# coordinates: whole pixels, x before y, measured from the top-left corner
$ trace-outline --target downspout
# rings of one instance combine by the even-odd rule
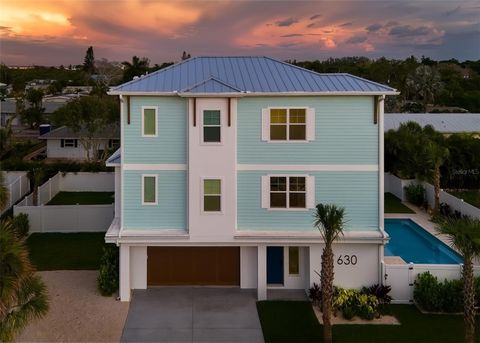
[[[384,231],[384,105],[385,95],[383,95],[378,97],[374,97],[375,101],[375,107],[378,111],[377,116],[379,139],[378,155],[379,167],[379,195],[379,216],[378,216],[380,232],[382,236],[382,244],[378,245],[379,267],[379,283],[383,284],[384,280],[382,263],[384,262],[384,245],[388,242],[389,238],[388,234]]]

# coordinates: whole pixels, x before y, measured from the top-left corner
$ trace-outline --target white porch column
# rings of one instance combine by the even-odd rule
[[[120,218],[121,206],[121,176],[120,167],[115,167],[115,174],[114,172],[115,180],[115,218]]]
[[[257,296],[258,300],[267,300],[267,248],[264,244],[260,244],[258,247],[257,261],[258,265],[258,273]]]
[[[122,301],[130,301],[130,294],[131,290],[130,283],[130,245],[120,244],[120,257],[119,255],[120,273],[119,287],[120,299]]]
[[[267,288],[266,267],[267,269],[266,260],[266,246],[262,244],[258,245],[257,261],[258,269],[257,296],[258,300],[267,300]]]
[[[321,244],[313,244],[309,246],[309,283],[310,287],[313,286],[313,283],[316,283],[320,285],[320,278],[317,273],[319,273],[320,275],[321,269],[321,258],[323,245]]]

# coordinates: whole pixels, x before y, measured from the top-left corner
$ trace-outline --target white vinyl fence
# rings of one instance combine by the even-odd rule
[[[5,185],[7,189],[7,192],[9,196],[9,201],[6,207],[0,214],[2,214],[10,208],[20,199],[26,194],[30,192],[30,184],[29,180],[27,176],[27,172],[23,171],[6,171],[5,174]]]
[[[61,191],[78,192],[84,191],[111,192],[115,191],[114,173],[69,173],[63,174],[59,172],[40,187],[38,191],[38,202],[39,206],[33,206],[33,193],[14,206],[14,216],[20,213],[24,213],[29,216],[30,226],[30,232],[73,232],[96,231],[106,231],[114,218],[114,204],[98,205],[46,205],[53,197]]]
[[[462,199],[460,199],[442,190],[440,192],[440,202],[448,204],[452,210],[458,211],[464,215],[467,215],[473,217],[480,218],[480,209],[472,205],[467,203]],[[413,183],[417,183],[417,180],[403,180],[390,173],[385,173],[384,181],[385,191],[392,193],[403,201],[407,200],[406,199],[404,188],[406,186]],[[434,203],[434,186],[426,182],[419,182],[425,187],[427,200],[430,206],[433,207]]]
[[[384,276],[384,284],[392,287],[391,288],[390,296],[393,298],[392,303],[409,303],[413,302],[414,283],[418,275],[428,271],[440,281],[457,279],[461,278],[462,265],[448,265],[416,264],[386,264],[382,263],[382,272]],[[474,266],[474,272],[476,276],[480,276],[480,266]]]

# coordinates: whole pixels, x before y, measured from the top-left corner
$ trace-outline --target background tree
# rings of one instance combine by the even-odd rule
[[[126,82],[132,80],[134,76],[140,76],[144,74],[149,71],[149,67],[150,61],[148,58],[144,57],[140,58],[137,56],[132,56],[132,62],[125,61],[121,63],[124,65],[123,77],[122,82]]]
[[[91,45],[86,51],[85,58],[84,56],[83,70],[90,75],[94,74],[95,70],[95,66],[94,63],[95,61],[93,48]]]
[[[57,110],[53,115],[53,121],[56,126],[67,126],[75,133],[86,152],[88,161],[96,162],[98,159],[97,151],[99,150],[100,144],[99,136],[109,129],[113,130],[118,123],[119,104],[116,98],[108,96],[98,97],[100,96],[88,96],[81,97],[69,102],[64,106]]]
[[[337,239],[339,235],[343,234],[344,222],[344,208],[338,207],[332,204],[318,204],[316,207],[314,226],[318,229],[324,241],[325,246],[322,253],[321,272],[322,309],[323,331],[323,337],[325,343],[332,343],[332,330],[331,317],[333,297],[334,265],[333,242]]]
[[[36,128],[40,125],[42,121],[43,115],[45,109],[42,107],[43,91],[39,89],[29,88],[25,93],[25,99],[29,105],[23,108],[20,113],[21,119],[23,122],[28,124],[31,129]]]
[[[425,113],[427,111],[427,107],[429,103],[435,104],[436,96],[439,94],[443,87],[443,83],[441,81],[440,75],[436,69],[431,67],[427,65],[421,65],[415,69],[415,72],[409,75],[407,79],[407,87],[411,88],[411,93],[416,94],[422,102]]]
[[[444,234],[448,236],[453,247],[462,254],[464,261],[462,269],[464,304],[465,343],[475,343],[475,318],[476,314],[475,303],[475,287],[474,282],[473,259],[480,256],[480,220],[464,217],[459,219],[450,219],[441,222],[438,228],[439,233]]]
[[[12,145],[13,141],[13,136],[12,123],[14,119],[14,117],[10,117],[7,121],[4,127],[0,127],[0,158],[9,151]]]
[[[0,211],[4,210],[6,207],[9,201],[9,194],[6,187],[5,182],[5,175],[3,171],[0,171]]]
[[[183,51],[181,59],[184,60],[191,58],[191,55],[185,51]]]
[[[0,334],[0,342],[10,342],[14,341],[16,335],[27,325],[29,321],[35,318],[40,318],[46,314],[49,308],[46,287],[38,275],[34,275],[34,269],[29,259],[26,245],[24,239],[17,236],[10,222],[0,221]]]

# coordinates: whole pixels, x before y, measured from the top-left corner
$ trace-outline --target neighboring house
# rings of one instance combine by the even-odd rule
[[[17,126],[21,126],[21,120],[20,115],[17,115],[17,105],[15,99],[8,99],[5,101],[0,101],[0,122],[1,126],[5,126],[6,123],[11,117],[16,116],[11,125]],[[54,101],[51,102],[47,101],[43,101],[41,106],[45,109],[44,114],[45,120],[48,121],[51,115],[59,108],[65,105],[67,101],[60,101],[62,102]]]
[[[45,140],[47,147],[47,158],[55,158],[81,160],[87,159],[87,151],[82,144],[82,138],[87,135],[83,132],[77,134],[68,127],[62,126],[38,137],[41,140]],[[117,149],[120,145],[120,133],[117,125],[112,125],[107,128],[96,135],[96,144],[90,151],[90,157],[93,158],[95,156],[102,158],[106,152]]]
[[[383,229],[383,108],[385,95],[398,94],[392,88],[348,74],[320,74],[266,57],[196,57],[110,89],[110,94],[119,95],[121,103],[121,148],[106,163],[116,169],[115,218],[106,235],[106,241],[120,246],[120,296],[123,301],[130,300],[130,290],[162,285],[224,285],[257,289],[259,299],[266,299],[268,289],[305,289],[319,280],[323,244],[318,230],[313,227],[315,204],[332,203],[346,208],[345,236],[335,246],[335,282],[345,287],[371,285],[382,281],[381,265],[384,245],[388,238]]]
[[[430,124],[435,130],[447,135],[455,133],[472,133],[477,135],[480,134],[480,113],[385,113],[385,123],[384,128],[385,132],[391,129],[397,130],[400,125],[411,121],[417,123],[423,127]]]

